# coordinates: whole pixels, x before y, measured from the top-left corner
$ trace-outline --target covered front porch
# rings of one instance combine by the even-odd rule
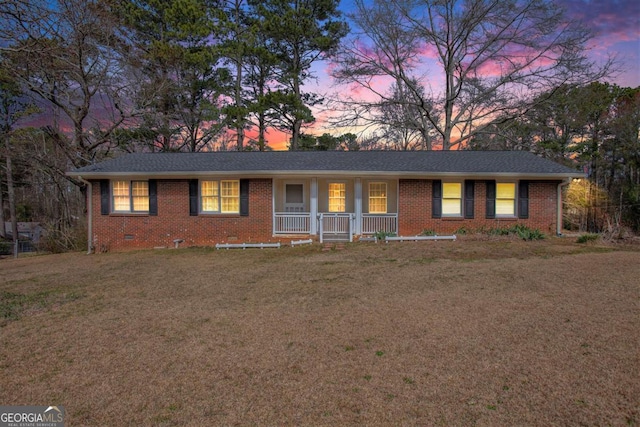
[[[273,195],[274,199],[273,225],[274,235],[309,235],[318,236],[320,240],[336,240],[351,241],[354,236],[371,235],[378,232],[397,233],[397,207],[398,181],[362,177],[354,178],[337,178],[326,178],[275,179]]]

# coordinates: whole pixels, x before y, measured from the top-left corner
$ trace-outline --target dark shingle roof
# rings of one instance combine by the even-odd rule
[[[163,176],[214,173],[227,173],[237,175],[244,173],[269,175],[302,173],[348,173],[377,173],[407,175],[437,175],[442,174],[481,175],[502,174],[565,177],[581,175],[576,171],[528,152],[516,151],[362,151],[344,152],[338,151],[308,152],[275,151],[271,152],[222,152],[200,153],[134,153],[74,170],[68,174],[87,178],[126,174]]]

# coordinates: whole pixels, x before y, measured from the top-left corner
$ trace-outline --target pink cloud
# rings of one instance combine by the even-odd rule
[[[580,20],[594,31],[596,39],[607,47],[622,41],[636,41],[640,40],[640,27],[639,23],[640,11],[640,3],[634,0],[593,1],[586,0],[560,0],[560,4],[566,8],[568,18],[571,20]]]
[[[424,43],[420,46],[419,50],[419,54],[423,57],[427,59],[439,60],[438,50],[431,44]]]

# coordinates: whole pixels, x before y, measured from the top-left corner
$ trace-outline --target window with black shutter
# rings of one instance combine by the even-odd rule
[[[189,181],[189,216],[198,216],[198,179],[193,179]]]
[[[466,180],[464,186],[465,184],[464,197],[464,217],[468,219],[474,219],[474,212],[475,204],[474,206],[475,181],[471,180]]]
[[[432,183],[432,218],[441,218],[442,214],[442,184],[441,180],[433,180]]]
[[[109,180],[100,180],[101,208],[101,215],[109,215],[110,211],[110,184]]]
[[[241,179],[240,182],[240,216],[249,216],[249,179]]]
[[[529,218],[529,182],[525,180],[519,181],[518,194],[518,218],[525,219]]]
[[[496,181],[486,181],[486,218],[490,219],[495,218],[496,214]]]
[[[148,181],[149,205],[149,216],[158,216],[157,191],[157,182],[154,178]]]

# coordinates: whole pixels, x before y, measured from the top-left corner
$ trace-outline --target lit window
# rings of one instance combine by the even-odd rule
[[[112,183],[113,201],[113,211],[130,211],[129,182],[125,181],[116,181]]]
[[[345,212],[346,210],[345,200],[346,200],[346,183],[329,183],[329,212]]]
[[[462,204],[462,183],[442,183],[442,216],[461,216],[462,212],[461,210]]]
[[[223,213],[239,213],[239,181],[235,180],[221,181],[200,181],[200,204],[202,212]]]
[[[496,183],[496,216],[515,216],[515,183]]]
[[[149,189],[147,181],[112,181],[112,192],[113,212],[149,212]]]
[[[201,210],[204,212],[219,212],[219,190],[217,181],[201,181]]]
[[[369,213],[387,213],[387,183],[369,183]]]
[[[239,213],[239,198],[240,194],[239,189],[239,181],[221,181],[221,211],[224,213]]]
[[[148,182],[144,181],[134,181],[131,183],[132,203],[133,211],[149,211],[149,193]]]

